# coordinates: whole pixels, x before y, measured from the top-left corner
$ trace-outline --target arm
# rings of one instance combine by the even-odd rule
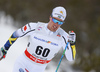
[[[76,40],[76,35],[73,31],[69,31],[69,38],[70,46],[72,50],[73,57],[72,57],[74,61],[76,54],[76,46],[75,48]]]
[[[27,24],[21,28],[17,30],[12,34],[8,40],[0,50],[0,60],[4,58],[5,58],[5,56],[11,45],[20,37],[26,36],[30,35],[31,32],[35,30],[36,24],[37,23],[29,23],[31,24]]]
[[[10,37],[6,43],[5,43],[3,47],[1,47],[0,52],[0,59],[1,61],[4,57],[5,59],[5,56],[7,52],[7,51],[10,47],[17,39],[18,38],[15,34],[15,31]]]
[[[75,42],[76,38],[76,34],[73,32],[69,32],[69,35],[65,34],[64,33],[65,39],[65,44],[64,42],[63,48],[65,48],[66,43],[67,45],[67,40],[69,42],[68,47],[65,52],[65,55],[68,61],[72,61],[75,60],[76,52]],[[68,38],[67,39],[67,37],[68,37]]]
[[[75,60],[76,52],[76,48],[74,44],[72,45],[70,42],[68,46],[68,47],[65,52],[65,55],[68,61],[72,61]]]
[[[10,36],[10,37],[6,43],[4,44],[3,48],[6,50],[8,50],[13,43],[17,40],[18,36],[15,35],[16,31]]]

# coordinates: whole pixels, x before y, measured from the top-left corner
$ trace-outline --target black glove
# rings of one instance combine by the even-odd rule
[[[7,50],[6,50],[2,47],[1,46],[0,53],[0,59],[1,61],[4,57],[5,59],[6,53],[7,55]]]

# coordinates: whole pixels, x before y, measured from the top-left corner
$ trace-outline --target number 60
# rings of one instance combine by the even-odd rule
[[[48,48],[43,49],[43,47],[41,46],[37,46],[35,53],[38,55],[41,55],[41,53],[43,57],[47,57],[50,51]]]

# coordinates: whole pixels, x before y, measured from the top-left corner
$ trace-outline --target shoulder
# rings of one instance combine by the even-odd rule
[[[65,44],[67,43],[69,35],[66,31],[61,28],[60,29],[59,27],[58,32],[61,36]]]
[[[58,31],[62,36],[69,36],[69,35],[66,31],[61,28],[59,28]]]
[[[31,22],[27,24],[31,29],[36,28],[37,24],[37,22]]]
[[[44,26],[48,23],[41,22],[36,23],[39,25],[37,26]]]
[[[36,26],[34,27],[40,26],[42,26],[48,23],[40,22],[31,22],[28,24],[32,27],[33,27]]]

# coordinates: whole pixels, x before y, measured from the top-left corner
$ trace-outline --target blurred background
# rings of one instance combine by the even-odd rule
[[[49,17],[51,14],[53,8],[57,6],[62,6],[66,8],[67,12],[67,17],[65,21],[65,25],[64,23],[61,27],[67,32],[70,30],[72,30],[76,33],[77,37],[76,46],[77,53],[76,58],[74,62],[68,62],[65,57],[64,57],[60,66],[58,70],[60,71],[58,72],[100,72],[100,0],[0,0],[0,46],[3,46],[4,44],[8,39],[11,34],[17,29],[25,25],[30,22],[39,22],[37,21],[43,22],[47,22],[49,21]],[[53,72],[55,71],[59,61],[62,54],[62,49],[59,53],[48,66],[46,69],[46,72]],[[12,61],[9,59],[8,61],[4,60],[1,62],[0,67],[1,67],[0,70],[3,70],[7,68],[11,70],[13,66]],[[11,47],[17,46],[21,47],[23,43],[27,44],[27,37],[25,42],[23,38],[23,40],[21,44],[20,41],[16,42],[14,46]],[[14,48],[9,49],[12,53],[8,54],[9,56],[13,55],[17,57],[16,54],[11,51],[14,51]],[[11,68],[6,67],[8,66],[6,65],[10,66],[10,62],[12,65],[12,66]],[[23,53],[24,47],[26,45],[23,45],[23,49],[21,50]],[[12,72],[10,71],[0,71],[1,72]],[[16,52],[16,53],[20,54],[22,52],[18,53],[20,51]],[[18,42],[20,44],[17,44]],[[17,49],[16,47],[15,49]],[[2,66],[4,65],[6,66]],[[7,32],[8,31],[10,32]]]

